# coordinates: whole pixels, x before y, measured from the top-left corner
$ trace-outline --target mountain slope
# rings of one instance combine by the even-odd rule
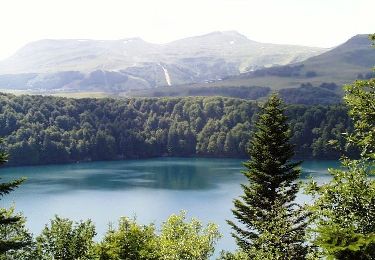
[[[260,68],[286,64],[303,60],[326,51],[325,49],[319,48],[261,43],[253,41],[234,31],[216,32],[208,34],[184,39],[164,44],[156,44],[148,43],[138,38],[134,38],[111,41],[104,41],[80,39],[74,40],[42,40],[28,44],[8,59],[0,62],[0,88],[5,89],[13,88],[34,91],[89,91],[122,92],[134,89],[148,89],[160,86],[177,85],[216,80]]]
[[[371,70],[375,63],[375,51],[372,47],[367,35],[356,35],[344,43],[331,50],[324,53],[294,64],[263,69],[251,72],[244,73],[237,76],[229,77],[222,81],[209,84],[211,86],[238,86],[242,85],[253,86],[266,86],[275,89],[297,87],[301,85],[310,83],[316,86],[323,83],[332,82],[340,86],[351,82],[358,78],[367,78],[372,76]]]
[[[166,45],[168,52],[180,53],[181,57],[216,57],[236,63],[240,72],[244,72],[256,68],[265,66],[266,67],[291,63],[304,60],[309,57],[322,53],[324,50],[320,48],[309,47],[288,45],[281,45],[255,42],[234,31],[228,31],[226,32],[215,32],[200,36],[188,38],[172,42]]]
[[[18,51],[12,56],[4,61],[0,62],[0,74],[31,73],[43,73],[65,71],[79,71],[86,72],[100,69],[107,70],[114,70],[131,66],[135,63],[157,60],[156,56],[160,53],[161,46],[154,44],[148,43],[138,38],[132,38],[123,40],[109,41],[87,40],[84,39],[72,40],[42,40],[30,43]]]
[[[180,96],[199,95],[204,96],[215,95],[221,95],[235,97],[239,95],[244,98],[255,99],[263,98],[269,94],[272,90],[277,90],[286,102],[290,103],[313,104],[329,104],[341,102],[342,89],[341,86],[352,82],[357,79],[364,79],[374,77],[372,69],[375,63],[375,51],[372,47],[367,35],[356,35],[346,42],[327,52],[293,64],[260,69],[225,78],[221,80],[211,81],[204,84],[200,83],[181,86],[177,89],[163,88],[133,91],[127,94],[133,96]],[[253,93],[250,95],[245,93]]]

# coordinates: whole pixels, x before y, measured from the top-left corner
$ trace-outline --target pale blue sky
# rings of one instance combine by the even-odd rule
[[[12,54],[19,48],[28,42],[46,38],[79,38],[102,39],[117,39],[137,36],[151,42],[162,43],[185,37],[202,34],[219,30],[236,30],[251,39],[262,42],[283,43],[313,46],[331,47],[339,44],[356,34],[375,32],[375,21],[373,14],[375,7],[375,0],[102,0],[1,0],[0,5],[0,30],[1,34],[0,59],[4,58]]]

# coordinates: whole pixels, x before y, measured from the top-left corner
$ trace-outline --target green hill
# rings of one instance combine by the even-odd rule
[[[310,83],[314,85],[319,85],[325,82],[332,82],[340,86],[351,82],[360,77],[371,77],[371,69],[375,63],[375,52],[367,35],[356,35],[344,43],[329,51],[301,62],[290,65],[280,66],[258,70],[242,74],[238,76],[229,77],[221,81],[217,81],[209,84],[211,86],[228,86],[247,85],[266,86],[275,89],[297,87],[304,83]]]
[[[184,96],[194,93],[198,93],[203,96],[215,94],[217,95],[236,96],[232,91],[237,87],[250,89],[254,88],[258,90],[263,87],[264,96],[254,98],[254,99],[263,98],[273,90],[277,90],[286,101],[292,103],[315,104],[327,104],[340,102],[341,96],[341,86],[352,82],[357,79],[364,79],[373,77],[372,67],[375,65],[375,52],[367,35],[356,35],[344,43],[322,54],[310,58],[304,61],[282,66],[276,66],[268,68],[259,69],[234,76],[230,76],[219,80],[213,81],[203,84],[194,84],[176,87],[174,89],[168,88],[157,88],[158,96],[175,96],[179,95]],[[140,91],[127,93],[131,96],[154,96],[156,90]],[[241,97],[248,98],[245,94]]]

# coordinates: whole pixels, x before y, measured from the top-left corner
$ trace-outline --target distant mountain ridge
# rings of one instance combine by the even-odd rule
[[[38,73],[76,70],[85,72],[101,69],[111,71],[115,71],[139,65],[143,63],[158,62],[176,62],[191,58],[225,58],[233,62],[241,62],[249,66],[263,66],[280,65],[302,60],[308,57],[316,55],[326,50],[321,48],[287,45],[281,45],[255,42],[234,31],[226,31],[224,32],[214,32],[207,34],[183,39],[164,44],[155,44],[146,42],[140,38],[132,38],[116,40],[91,40],[87,39],[45,40],[33,42],[26,45],[9,58],[0,62],[0,74],[11,73]],[[265,55],[277,57],[265,59]]]
[[[136,89],[150,89],[161,86],[177,85],[216,80],[261,68],[298,62],[310,57],[323,53],[326,49],[310,47],[261,43],[253,41],[235,31],[226,31],[224,32],[215,32],[199,36],[182,39],[165,44],[159,44],[149,43],[139,38],[132,38],[109,41],[81,39],[65,40],[42,40],[30,43],[22,48],[9,58],[0,62],[0,89],[20,89],[32,91],[101,91],[110,93],[124,92]]]
[[[361,34],[353,37],[344,43],[330,50],[319,55],[314,56],[302,61],[291,64],[269,68],[265,68],[228,77],[222,81],[211,84],[220,86],[240,84],[264,86],[268,86],[275,89],[284,88],[297,87],[301,84],[321,84],[325,82],[333,82],[339,85],[347,84],[355,80],[361,74],[371,74],[372,68],[375,64],[375,51],[371,44],[367,34]]]
[[[374,73],[372,69],[375,64],[375,49],[371,46],[371,42],[366,34],[361,34],[353,37],[344,43],[328,51],[316,56],[311,57],[305,60],[285,65],[266,68],[259,68],[255,70],[245,72],[238,75],[233,75],[205,83],[199,83],[182,86],[179,87],[179,91],[173,89],[163,88],[133,91],[128,95],[135,96],[179,96],[194,95],[194,93],[199,93],[199,95],[213,95],[212,92],[222,95],[236,97],[243,96],[241,97],[263,98],[272,91],[278,91],[285,100],[290,103],[315,104],[326,104],[337,103],[341,101],[342,90],[341,86],[352,82],[357,79],[366,79],[374,77]],[[257,95],[246,95],[251,92]]]

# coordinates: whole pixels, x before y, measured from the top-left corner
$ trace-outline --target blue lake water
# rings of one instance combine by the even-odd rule
[[[194,216],[206,223],[213,222],[219,225],[223,237],[217,245],[217,249],[235,250],[235,244],[230,234],[230,229],[224,220],[233,218],[230,210],[232,206],[232,200],[242,193],[240,184],[247,181],[241,173],[243,160],[235,159],[189,158],[155,158],[157,159],[80,163],[78,164],[1,168],[0,173],[3,181],[23,176],[27,177],[27,181],[20,188],[3,198],[2,204],[8,206],[15,202],[17,211],[22,211],[27,218],[27,225],[33,234],[38,234],[55,214],[75,220],[84,220],[90,218],[97,226],[98,240],[103,236],[110,222],[115,223],[120,216],[136,216],[138,221],[145,224],[152,222],[159,224],[169,216],[182,210],[186,210],[189,217]],[[301,180],[311,175],[319,182],[325,182],[330,179],[326,168],[339,166],[339,162],[329,161],[305,161],[302,166],[303,172]],[[310,200],[307,196],[301,194],[297,197],[300,202]]]

